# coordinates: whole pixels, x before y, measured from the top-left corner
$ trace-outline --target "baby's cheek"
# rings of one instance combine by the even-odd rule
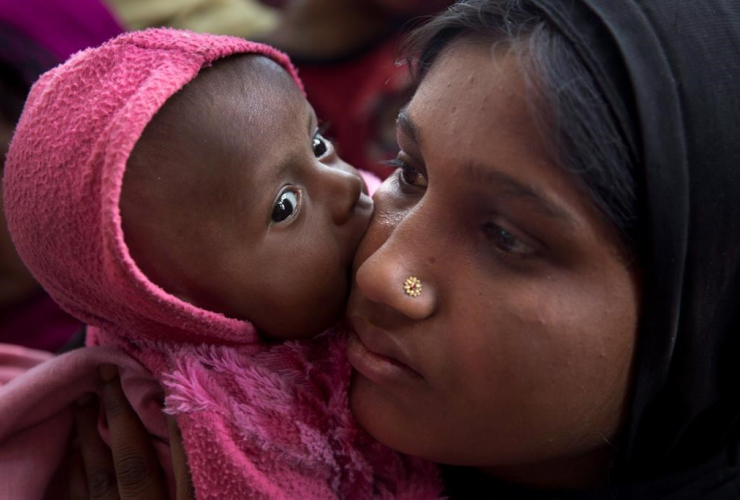
[[[349,294],[349,278],[347,270],[340,269],[339,260],[334,257],[322,263],[316,263],[312,266],[306,266],[300,274],[299,282],[295,283],[291,288],[292,301],[293,307],[291,312],[294,317],[299,318],[305,328],[315,334],[334,326],[344,314],[344,310]]]

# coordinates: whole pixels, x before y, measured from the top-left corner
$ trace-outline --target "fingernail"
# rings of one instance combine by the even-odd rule
[[[112,365],[101,365],[99,368],[99,375],[103,382],[109,382],[114,379],[118,376],[118,371],[116,367]]]
[[[92,402],[93,396],[91,393],[87,393],[82,396],[76,400],[76,404],[81,407],[82,407],[86,406]]]

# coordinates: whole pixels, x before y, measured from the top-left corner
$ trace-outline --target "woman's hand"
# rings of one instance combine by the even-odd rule
[[[102,385],[101,401],[106,414],[110,433],[111,448],[105,444],[97,431],[98,407],[92,394],[80,399],[76,411],[76,425],[79,447],[74,453],[70,467],[70,499],[168,499],[166,483],[148,434],[142,423],[128,402],[121,387],[116,368],[111,366],[103,366],[100,370]],[[186,500],[195,498],[180,434],[173,417],[168,417],[171,453],[176,483],[176,499]]]

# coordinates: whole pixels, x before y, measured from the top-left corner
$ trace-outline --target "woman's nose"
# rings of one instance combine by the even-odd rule
[[[389,307],[414,320],[423,320],[433,315],[438,308],[439,290],[436,288],[432,270],[421,264],[421,259],[410,259],[408,255],[415,255],[417,248],[405,248],[403,239],[395,238],[395,233],[357,269],[355,285],[364,297],[373,302]]]
[[[323,195],[324,199],[328,205],[328,210],[332,220],[335,224],[340,225],[344,224],[350,217],[354,207],[362,193],[362,181],[360,177],[349,169],[342,166],[323,166],[320,182],[322,187]]]

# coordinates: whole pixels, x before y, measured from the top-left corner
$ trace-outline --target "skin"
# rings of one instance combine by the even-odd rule
[[[343,313],[349,292],[352,259],[371,217],[372,202],[357,171],[340,159],[330,143],[318,133],[316,116],[291,77],[277,63],[260,56],[240,56],[217,62],[169,100],[150,123],[132,153],[125,175],[120,206],[124,235],[133,259],[150,280],[186,302],[233,318],[250,320],[265,337],[282,339],[312,336],[334,324]],[[282,215],[289,214],[283,221],[272,217],[282,199]]]
[[[88,394],[79,399],[74,407],[75,421],[73,442],[69,456],[58,473],[61,482],[67,480],[70,499],[116,500],[122,498],[129,500],[151,500],[157,498],[168,498],[166,479],[162,473],[150,436],[127,399],[121,386],[116,367],[103,364],[99,369],[100,381],[99,396],[93,393]],[[173,417],[168,415],[169,443],[175,487],[175,499],[180,500],[195,499],[195,494],[189,473],[181,434]],[[102,409],[109,431],[109,443],[104,442],[97,429]]]
[[[572,175],[552,163],[527,105],[524,79],[516,55],[471,41],[457,41],[441,55],[398,120],[399,161],[403,164],[375,194],[376,212],[355,259],[356,276],[347,315],[357,333],[349,341],[348,356],[355,369],[349,403],[360,424],[376,439],[397,450],[445,464],[472,466],[501,479],[537,487],[584,487],[603,482],[612,452],[611,442],[619,429],[627,397],[639,306],[638,272],[628,265],[615,229],[606,222]],[[408,276],[417,276],[423,284],[421,297],[405,295],[402,285]]]

